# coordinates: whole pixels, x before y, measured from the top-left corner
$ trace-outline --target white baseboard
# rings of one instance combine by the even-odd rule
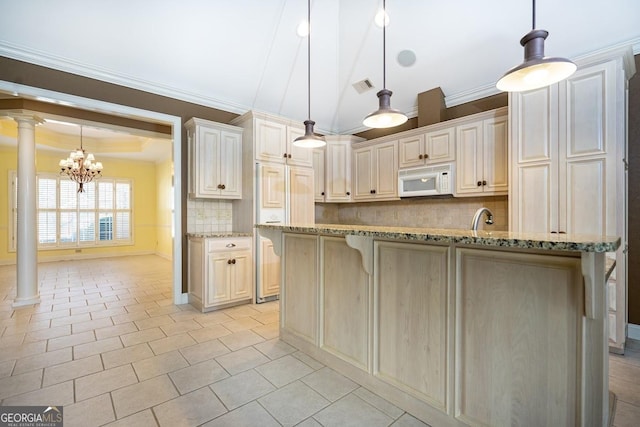
[[[628,338],[634,339],[636,340],[640,340],[640,325],[631,324],[627,324],[628,328],[627,334],[628,332]]]
[[[172,262],[173,258],[172,254],[167,254],[159,252],[156,251],[155,254],[156,255],[165,259]]]

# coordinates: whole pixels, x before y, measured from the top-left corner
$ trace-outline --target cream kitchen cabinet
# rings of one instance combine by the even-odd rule
[[[252,302],[253,296],[253,268],[251,244],[252,237],[207,238],[190,237],[188,246],[189,268],[188,273],[189,303],[202,311],[208,311],[240,304]]]
[[[459,197],[470,196],[507,195],[508,191],[508,119],[506,115],[506,109],[502,108],[481,115],[481,117],[489,117],[456,126],[456,189],[455,196]]]
[[[398,180],[397,176],[398,154],[398,145],[397,140],[387,142],[362,147],[354,148],[353,153],[353,161],[354,168],[353,172],[354,192],[353,198],[355,201],[376,200],[391,200],[398,199],[398,193],[397,188]]]
[[[315,148],[312,152],[312,158],[314,177],[314,202],[324,202],[326,193],[325,188],[325,156],[326,148]]]
[[[398,139],[399,159],[399,168],[409,168],[438,163],[451,162],[455,161],[455,127],[451,126],[432,126],[429,131],[423,133]]]
[[[256,141],[255,139],[255,160],[292,165],[312,167],[312,149],[297,147],[293,145],[293,140],[298,137],[304,135],[304,129],[276,121],[256,117],[255,122]]]
[[[197,118],[192,118],[184,124],[187,130],[189,153],[189,196],[193,198],[242,199],[242,128],[217,123]]]
[[[578,71],[565,81],[547,87],[510,96],[511,176],[509,200],[510,228],[514,231],[622,236],[622,244],[616,255],[616,280],[610,283],[617,307],[609,313],[616,318],[609,344],[612,351],[623,352],[626,335],[626,172],[625,164],[626,148],[626,81],[629,77],[624,65],[634,62],[630,52],[619,52],[612,56],[589,58],[578,64]]]

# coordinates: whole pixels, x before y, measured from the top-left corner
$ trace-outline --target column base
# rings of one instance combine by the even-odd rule
[[[12,307],[15,308],[24,306],[28,305],[32,305],[40,303],[40,297],[41,296],[37,295],[35,296],[24,298],[16,298],[12,304]]]

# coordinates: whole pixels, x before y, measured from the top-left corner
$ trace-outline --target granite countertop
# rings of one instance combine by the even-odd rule
[[[200,233],[185,233],[188,238],[194,237],[195,238],[225,238],[248,237],[252,237],[254,233],[240,232],[202,232]]]
[[[419,241],[437,243],[449,243],[511,248],[548,250],[580,252],[613,252],[620,246],[621,238],[613,236],[598,236],[536,233],[518,233],[514,232],[459,229],[416,228],[333,224],[295,225],[257,224],[255,228],[278,230],[292,232],[341,236],[350,235],[355,235],[386,239]]]

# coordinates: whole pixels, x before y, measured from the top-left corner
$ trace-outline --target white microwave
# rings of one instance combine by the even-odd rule
[[[453,194],[454,182],[454,164],[442,164],[444,165],[398,170],[398,181],[399,197],[429,196],[438,195],[449,195]]]

